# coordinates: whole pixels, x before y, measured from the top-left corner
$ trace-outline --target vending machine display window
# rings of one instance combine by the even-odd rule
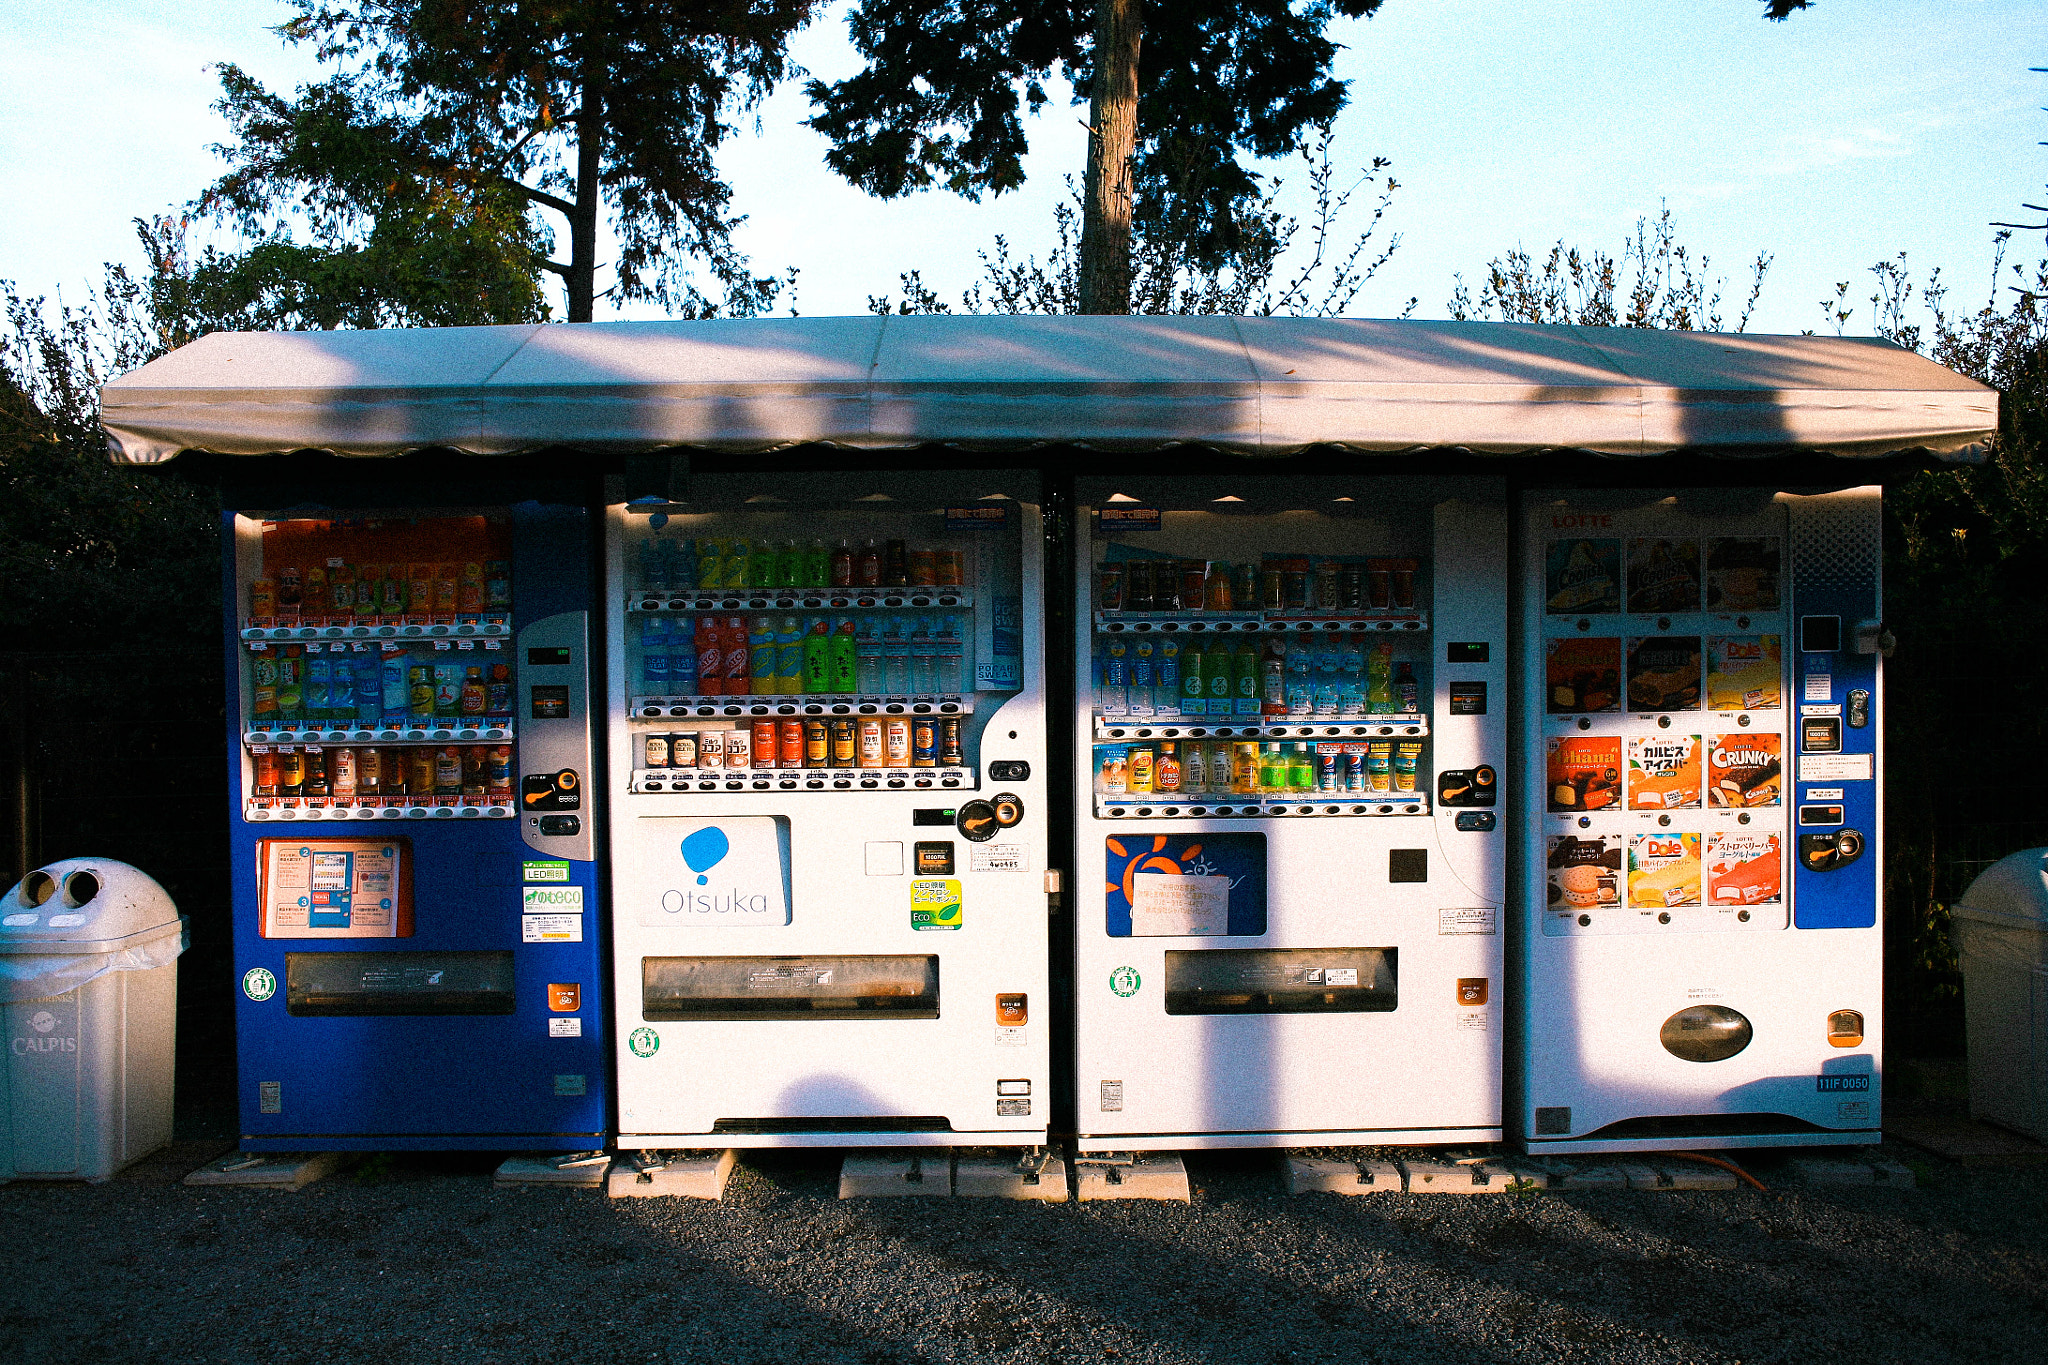
[[[1350,506],[1257,514],[1239,497],[1210,508],[1101,506],[1093,516],[1091,707],[1095,804],[1099,815],[1122,820],[1193,815],[1411,815],[1428,813],[1432,785],[1428,749],[1435,674],[1430,640],[1432,581],[1427,514],[1418,506],[1411,524]]]
[[[968,789],[980,786],[979,739],[988,709],[1022,687],[1017,504],[1004,498],[961,507],[905,507],[886,499],[797,507],[757,493],[722,507],[716,502],[626,504],[622,532],[626,711],[632,730],[632,792]]]
[[[517,657],[513,635],[512,531],[504,513],[451,510],[308,519],[248,514],[236,518],[236,561],[243,665],[239,691],[244,753],[244,812],[251,820],[378,820],[427,817],[512,818],[513,786]]]

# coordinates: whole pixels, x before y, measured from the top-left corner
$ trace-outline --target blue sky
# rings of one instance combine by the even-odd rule
[[[1829,0],[1781,25],[1762,22],[1756,0],[1387,0],[1379,18],[1336,27],[1352,101],[1337,126],[1337,158],[1356,167],[1385,155],[1402,187],[1384,224],[1403,244],[1350,310],[1360,316],[1393,315],[1414,295],[1420,316],[1442,316],[1457,272],[1475,280],[1489,259],[1518,244],[1539,252],[1555,239],[1614,252],[1635,221],[1669,203],[1684,241],[1724,276],[1732,316],[1759,248],[1775,254],[1753,330],[1796,331],[1821,325],[1819,301],[1846,279],[1857,302],[1870,294],[1868,266],[1903,250],[1917,274],[1939,265],[1963,304],[1984,296],[1994,219],[2015,219],[2048,181],[2048,74],[2048,5],[2038,0]],[[78,292],[108,260],[138,259],[128,220],[188,200],[221,169],[206,147],[222,135],[208,63],[226,59],[286,88],[318,73],[305,51],[286,50],[266,28],[286,12],[273,0],[43,0],[0,12],[0,172],[12,210],[0,220],[0,274],[31,293]],[[732,143],[722,159],[749,221],[739,240],[762,272],[801,267],[800,308],[809,315],[857,312],[912,268],[949,299],[974,279],[978,252],[1004,233],[1018,254],[1045,251],[1053,207],[1085,155],[1081,111],[1057,105],[1034,122],[1027,189],[976,205],[938,193],[883,204],[863,196],[825,170],[800,91],[789,89],[760,109],[761,131]],[[856,60],[835,10],[798,39],[796,59],[826,79],[852,71]],[[2015,254],[2047,255],[2034,233]],[[1283,167],[1289,204],[1303,176]],[[1870,330],[1865,306],[1848,330]]]

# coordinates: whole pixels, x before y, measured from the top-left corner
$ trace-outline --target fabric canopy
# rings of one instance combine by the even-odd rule
[[[1949,460],[1974,460],[1997,423],[1997,393],[1883,340],[1423,321],[1216,317],[871,316],[209,335],[105,386],[102,413],[116,461],[154,464],[187,449],[250,455],[309,449],[382,457],[433,446],[488,456],[557,447],[620,453],[679,447],[753,453],[813,442],[868,451],[936,444],[999,452],[1062,443],[1140,452],[1183,444],[1250,455],[1287,455],[1315,445],[1378,453],[1453,448],[1503,456],[1571,449],[1627,458],[1681,451],[1740,456],[1816,451],[1857,458],[1924,451]]]

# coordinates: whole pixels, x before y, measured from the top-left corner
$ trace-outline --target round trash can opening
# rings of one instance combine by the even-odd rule
[[[1742,1052],[1753,1039],[1753,1029],[1749,1020],[1737,1011],[1720,1005],[1698,1005],[1681,1010],[1668,1018],[1660,1029],[1660,1041],[1666,1050],[1682,1060],[1703,1063],[1728,1059]]]
[[[31,907],[37,907],[47,902],[56,892],[58,882],[45,871],[36,870],[29,873],[20,884],[18,892],[19,903]]]
[[[81,907],[87,904],[100,892],[100,881],[91,871],[79,870],[71,874],[65,881],[65,900],[72,907]]]

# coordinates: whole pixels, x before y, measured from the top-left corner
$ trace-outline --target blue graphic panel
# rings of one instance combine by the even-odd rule
[[[1162,875],[1194,878],[1229,877],[1226,936],[1258,936],[1267,932],[1266,837],[1258,833],[1187,834],[1121,834],[1105,838],[1105,887],[1107,895],[1107,933],[1114,937],[1132,937],[1133,898],[1139,892],[1137,877]]]

